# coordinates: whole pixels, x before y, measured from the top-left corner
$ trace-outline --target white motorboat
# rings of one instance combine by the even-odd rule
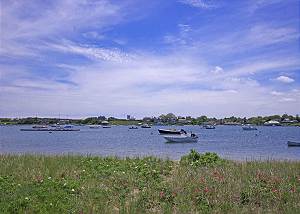
[[[299,142],[293,141],[288,141],[287,144],[289,146],[300,146],[300,140]]]
[[[203,128],[208,129],[215,129],[215,126],[214,125],[206,124],[208,125],[203,125]]]
[[[169,142],[184,143],[190,143],[197,142],[198,138],[199,137],[195,134],[191,133],[187,133],[185,134],[183,133],[179,135],[170,134],[172,135],[166,135],[162,136]]]
[[[257,130],[257,128],[253,126],[249,125],[245,125],[241,127],[243,128],[242,129],[247,131],[256,130]]]
[[[99,129],[100,127],[100,125],[89,125],[89,128],[94,129]]]
[[[179,134],[184,133],[186,132],[182,129],[180,130],[172,129],[158,129],[159,133],[159,134],[164,135],[181,135]]]
[[[147,124],[144,124],[140,127],[143,128],[151,128],[151,126]]]
[[[111,126],[109,125],[103,125],[102,128],[111,128]]]

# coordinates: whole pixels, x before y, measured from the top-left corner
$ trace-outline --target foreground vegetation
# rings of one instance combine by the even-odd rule
[[[300,162],[234,162],[222,160],[215,153],[208,153],[201,155],[194,150],[188,155],[183,157],[179,162],[175,161],[157,159],[152,157],[127,159],[73,156],[0,155],[0,213],[150,213],[263,213],[300,213]]]

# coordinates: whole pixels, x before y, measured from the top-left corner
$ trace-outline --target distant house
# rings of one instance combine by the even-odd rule
[[[264,125],[267,126],[280,126],[281,125],[279,121],[273,120],[272,120],[265,122]]]
[[[179,118],[178,121],[179,124],[190,124],[191,122],[192,121],[185,119],[187,118]]]
[[[297,120],[290,120],[289,118],[285,118],[282,122],[281,120],[281,123],[288,124],[293,123],[297,123]]]

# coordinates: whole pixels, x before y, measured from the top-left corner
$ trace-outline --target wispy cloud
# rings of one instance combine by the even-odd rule
[[[190,6],[193,7],[204,9],[209,9],[214,8],[217,6],[214,4],[210,2],[212,1],[204,0],[179,0],[179,2]]]
[[[63,52],[67,53],[76,54],[84,56],[93,60],[101,60],[108,61],[123,62],[127,62],[134,59],[134,55],[133,54],[129,54],[120,50],[116,48],[103,48],[92,45],[76,44],[70,41],[66,40],[65,40],[60,43],[48,43],[45,48]]]

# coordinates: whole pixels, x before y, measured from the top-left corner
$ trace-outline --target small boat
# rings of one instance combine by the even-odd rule
[[[257,130],[257,128],[253,126],[249,125],[246,125],[242,126],[242,129],[246,131]]]
[[[147,124],[144,124],[140,127],[143,128],[150,128],[152,127]]]
[[[100,125],[90,125],[89,128],[93,129],[97,129],[100,128]]]
[[[129,129],[138,129],[138,127],[136,126],[133,126],[129,127]]]
[[[180,135],[180,134],[185,132],[182,128],[181,130],[171,129],[158,129],[159,133],[162,135],[173,135],[171,134],[176,135]]]
[[[66,125],[62,128],[69,129],[74,127],[71,125]]]
[[[49,128],[45,125],[35,125],[31,127],[34,129],[40,129]]]
[[[287,145],[291,147],[294,146],[300,146],[300,140],[299,142],[293,141],[289,141],[288,140]]]
[[[215,129],[215,126],[213,125],[203,125],[203,128],[208,129]]]
[[[179,135],[166,135],[162,136],[169,142],[182,143],[190,143],[197,142],[198,138],[198,136],[196,134],[192,133],[187,133],[185,134],[183,133]]]
[[[111,126],[109,125],[103,125],[102,128],[111,128]]]
[[[30,128],[32,129],[28,128],[30,129],[20,129],[20,131],[46,131],[50,132],[57,131],[80,131],[80,129],[66,128]]]

